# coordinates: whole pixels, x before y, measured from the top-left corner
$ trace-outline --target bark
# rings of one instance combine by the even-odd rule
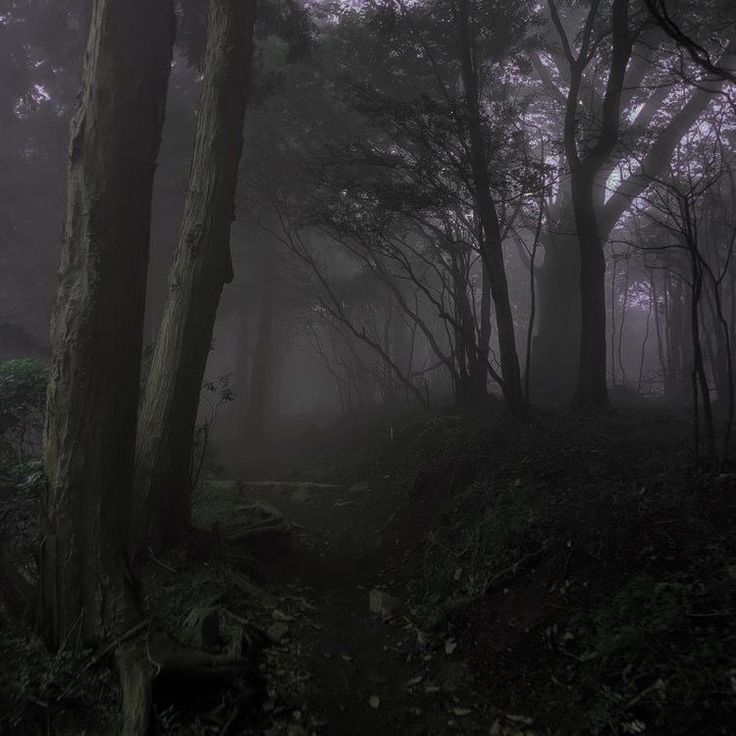
[[[52,322],[47,415],[44,433],[44,461],[48,482],[40,558],[41,612],[49,645],[58,649],[69,637],[93,645],[121,628],[136,614],[123,551],[133,480],[134,448],[153,181],[162,128],[174,30],[173,2],[138,0],[96,0],[91,21],[79,105],[71,126],[66,221],[59,271],[59,287]]]
[[[233,278],[229,242],[242,140],[247,89],[252,61],[255,3],[238,0],[211,0],[205,68],[193,159],[178,246],[169,277],[169,290],[139,419],[136,470],[136,522],[139,539],[133,552],[150,543],[155,549],[175,542],[187,532],[190,516],[190,469],[194,432],[201,387],[212,338],[213,327],[222,289]]]
[[[578,234],[580,265],[581,326],[578,359],[578,375],[574,402],[580,406],[605,406],[608,402],[606,374],[606,342],[605,257],[596,218],[592,197],[594,186],[590,179],[584,178],[575,184],[573,197]]]
[[[483,233],[483,237],[480,244],[483,261],[488,271],[491,292],[495,308],[501,367],[502,391],[510,413],[519,414],[524,410],[525,404],[519,361],[517,352],[512,309],[510,304],[502,243],[502,235],[494,201],[491,193],[486,150],[480,107],[477,64],[475,57],[471,26],[469,0],[460,0],[458,6],[457,21],[462,80],[466,107],[473,189],[473,193]]]

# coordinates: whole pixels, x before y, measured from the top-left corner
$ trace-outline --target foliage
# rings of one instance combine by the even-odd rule
[[[730,529],[733,507],[718,484],[727,480],[701,475],[689,459],[687,422],[666,427],[641,413],[624,416],[540,419],[530,426],[500,429],[481,442],[479,424],[435,420],[422,436],[421,448],[399,438],[404,474],[416,463],[431,483],[421,485],[422,498],[412,503],[412,518],[423,524],[417,509],[431,505],[434,521],[425,542],[423,572],[410,587],[421,627],[479,652],[477,667],[488,667],[487,652],[492,651],[491,667],[498,701],[522,708],[552,733],[607,734],[654,733],[661,734],[732,733],[736,720],[736,681],[732,662],[736,653],[736,549]],[[474,464],[475,483],[453,485],[450,466],[437,475],[445,445],[454,453],[458,444],[467,449],[457,455],[460,462]],[[698,501],[697,490],[712,500],[706,505]]]
[[[212,461],[210,442],[212,433],[216,424],[219,412],[222,407],[234,400],[235,395],[230,386],[230,374],[224,374],[213,380],[204,381],[200,398],[200,414],[201,420],[195,429],[195,436],[191,466],[192,472],[191,484],[193,489],[197,489],[203,471],[208,461]]]
[[[45,366],[32,359],[18,359],[0,363],[0,451],[2,458],[3,467],[17,466],[15,475],[27,475],[24,465],[30,456],[39,450],[45,402],[47,373]]]
[[[30,736],[52,733],[64,736],[86,732],[97,732],[105,726],[111,727],[116,715],[115,688],[115,673],[106,667],[92,669],[86,666],[89,661],[88,652],[76,652],[70,647],[51,655],[40,639],[24,630],[3,626],[0,630],[0,657],[4,663],[14,665],[0,668],[0,732],[7,735]]]

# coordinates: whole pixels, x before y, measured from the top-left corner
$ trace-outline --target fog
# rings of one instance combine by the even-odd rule
[[[30,662],[23,679],[7,674],[9,733],[82,733],[92,712],[88,672],[118,664],[99,692],[99,715],[110,733],[366,733],[732,733],[733,729],[733,526],[736,300],[736,14],[730,0],[518,0],[381,0],[357,2],[306,0],[4,0],[0,6],[0,504],[3,656]],[[658,656],[634,636],[656,631]],[[143,630],[156,656],[135,650]]]

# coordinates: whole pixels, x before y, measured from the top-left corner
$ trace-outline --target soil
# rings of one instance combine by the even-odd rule
[[[497,415],[441,414],[371,418],[313,431],[258,459],[235,464],[204,484],[195,502],[195,525],[201,532],[163,558],[152,558],[145,568],[143,606],[171,631],[177,631],[194,608],[218,611],[248,634],[250,670],[223,682],[161,682],[157,684],[154,734],[727,734],[736,732],[736,475],[731,465],[694,463],[688,416],[659,405],[583,415],[574,413],[541,414],[523,423],[510,423]],[[15,733],[101,733],[79,716],[85,701],[73,657],[51,687],[28,677],[23,693],[27,729]],[[231,545],[227,536],[256,517],[268,519],[269,528]],[[105,669],[97,697],[103,708],[114,708],[114,675]],[[39,729],[39,709],[53,728]],[[48,721],[54,706],[66,715]]]

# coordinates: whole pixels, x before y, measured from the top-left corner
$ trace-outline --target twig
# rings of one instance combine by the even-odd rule
[[[226,736],[230,733],[236,722],[241,712],[241,705],[239,702],[233,709],[229,716],[223,725],[220,732],[220,736]]]
[[[177,573],[178,571],[172,566],[158,559],[155,555],[151,546],[148,549],[150,559],[164,569],[172,573]]]
[[[549,549],[549,545],[543,545],[539,550],[527,554],[514,563],[490,578],[483,589],[483,595],[486,595],[496,581],[509,573],[515,573],[520,565],[529,560],[537,557]]]
[[[662,688],[663,684],[661,680],[657,680],[634,697],[625,704],[624,710],[629,710],[653,692]]]
[[[386,523],[379,528],[379,529],[374,531],[372,534],[379,535],[386,531],[391,525],[395,520],[399,513],[401,509],[397,508],[390,516]]]

